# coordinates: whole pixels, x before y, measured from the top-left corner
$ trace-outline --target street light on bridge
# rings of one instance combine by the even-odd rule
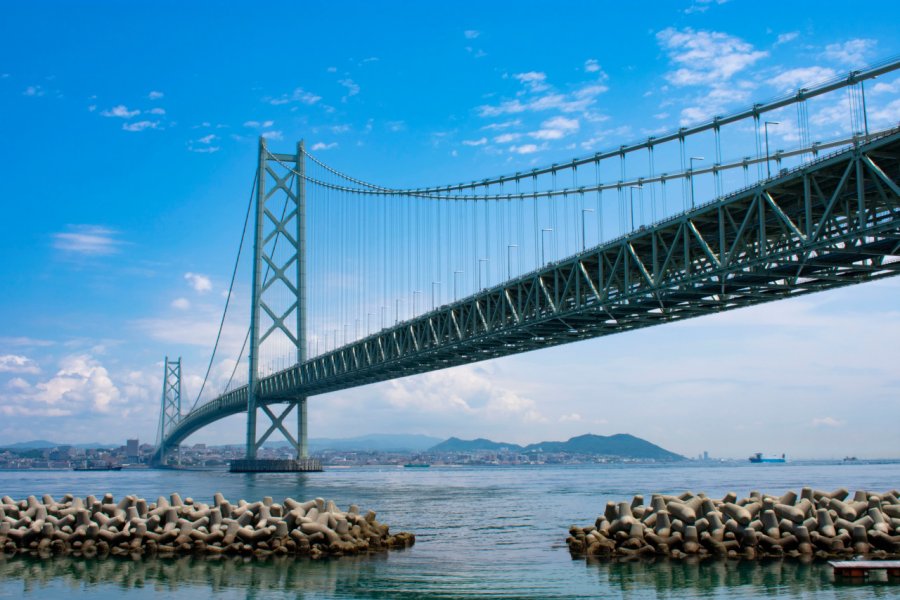
[[[633,193],[634,189],[642,190],[642,186],[638,185],[629,185],[630,205],[630,228],[633,232],[634,228],[634,210]]]
[[[586,248],[585,221],[585,213],[591,212],[592,214],[595,210],[588,208],[581,208],[581,219],[582,241],[582,250],[583,252]]]
[[[766,158],[767,172],[767,178],[771,178],[770,163],[769,145],[768,136],[768,125],[777,125],[782,124],[779,122],[765,121],[764,125],[765,135]]]
[[[508,270],[507,279],[510,279],[512,277],[511,254],[512,249],[514,248],[518,249],[519,246],[516,244],[507,244],[507,258],[508,258],[507,262]]]
[[[690,157],[689,161],[690,165],[690,171],[689,175],[691,196],[691,204],[692,210],[695,206],[694,192],[693,171],[693,164],[695,160],[700,161],[704,160],[704,157]]]
[[[545,238],[544,234],[548,232],[552,233],[554,229],[550,228],[542,228],[541,233],[541,266],[547,264],[545,258]]]

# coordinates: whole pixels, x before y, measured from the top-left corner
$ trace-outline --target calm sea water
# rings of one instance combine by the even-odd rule
[[[352,503],[378,511],[378,519],[391,525],[392,530],[414,531],[418,540],[413,548],[381,555],[323,560],[217,561],[191,558],[141,561],[111,560],[0,558],[0,598],[54,598],[79,593],[101,598],[424,598],[754,598],[765,596],[784,598],[887,598],[900,596],[900,585],[876,582],[852,586],[833,584],[828,564],[775,561],[758,564],[734,561],[627,563],[588,563],[570,558],[564,542],[569,524],[591,524],[609,500],[627,499],[636,493],[703,491],[716,496],[731,490],[743,495],[754,489],[778,494],[807,485],[824,489],[840,487],[886,490],[900,487],[900,464],[789,464],[784,465],[678,466],[491,467],[471,468],[435,467],[428,469],[378,468],[331,469],[319,474],[232,474],[225,472],[125,471],[117,473],[33,472],[0,472],[0,494],[21,498],[31,494],[136,494],[151,499],[174,492],[211,502],[213,492],[222,491],[231,501],[260,499],[264,496],[333,499],[343,508]]]

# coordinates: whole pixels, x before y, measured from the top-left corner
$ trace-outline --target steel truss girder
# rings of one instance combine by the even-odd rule
[[[273,403],[606,335],[900,274],[900,132],[896,131],[876,141],[809,164],[760,184],[543,268],[276,373],[259,381],[259,397],[263,403]],[[179,437],[223,416],[247,409],[247,389],[243,386],[195,410],[180,426]]]

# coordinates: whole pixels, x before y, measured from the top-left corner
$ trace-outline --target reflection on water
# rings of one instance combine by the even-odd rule
[[[30,494],[136,494],[150,498],[175,491],[194,498],[210,499],[219,490],[230,498],[258,499],[262,497],[333,498],[343,507],[353,503],[372,509],[394,530],[413,531],[417,536],[417,545],[407,550],[375,555],[316,561],[281,558],[249,562],[241,558],[108,559],[0,557],[0,598],[45,599],[87,592],[91,597],[130,600],[160,597],[193,600],[214,596],[217,600],[245,598],[466,598],[689,598],[744,599],[763,597],[794,598],[884,598],[900,596],[898,583],[872,583],[850,586],[833,584],[831,569],[826,563],[720,561],[592,562],[571,559],[565,544],[569,524],[593,522],[609,500],[618,501],[638,493],[679,493],[688,489],[720,496],[729,490],[743,495],[755,488],[778,494],[801,487],[888,489],[900,482],[900,465],[786,465],[771,469],[731,466],[609,466],[509,468],[353,469],[328,471],[312,476],[247,476],[222,472],[151,471],[80,476],[71,472],[0,472],[0,494],[23,498]]]
[[[0,581],[11,584],[19,581],[27,595],[62,581],[70,588],[79,589],[113,586],[119,590],[150,588],[157,593],[172,593],[198,587],[217,593],[236,588],[251,588],[257,592],[290,591],[336,594],[339,579],[342,586],[355,587],[360,575],[360,563],[356,556],[345,559],[316,561],[286,557],[276,557],[262,561],[232,557],[215,559],[189,556],[180,558],[132,560],[123,558],[91,559],[60,557],[45,560],[29,557],[0,557]]]
[[[601,589],[619,590],[625,594],[635,593],[640,596],[651,594],[657,598],[710,597],[728,596],[737,597],[781,596],[788,595],[823,597],[832,594],[844,586],[840,582],[835,583],[830,565],[824,561],[790,559],[753,561],[723,560],[699,560],[694,556],[681,561],[665,558],[647,561],[632,560],[615,562],[588,561],[588,569],[596,572]],[[894,580],[889,581],[884,572],[875,573],[860,587],[860,583],[850,583],[845,586],[857,592],[870,592],[872,597],[895,597],[900,591],[900,585]]]
[[[124,591],[140,590],[171,596],[201,588],[207,594],[237,593],[241,596],[338,597],[411,597],[430,596],[451,597],[494,596],[513,597],[512,590],[501,589],[473,594],[468,590],[425,590],[416,588],[416,581],[393,581],[383,586],[372,579],[371,561],[387,560],[383,555],[368,558],[352,557],[317,561],[281,557],[259,560],[235,557],[221,558],[183,557],[175,559],[132,560],[119,558],[99,560],[66,557],[43,560],[25,556],[7,557],[0,556],[0,589],[11,593],[19,589],[22,596],[39,596],[61,586],[73,590],[107,593],[112,597]],[[791,560],[773,560],[757,562],[689,559],[681,561],[667,559],[614,562],[589,561],[585,570],[596,578],[595,592],[628,598],[752,598],[766,596],[830,597],[844,591],[856,597],[862,593],[871,598],[894,597],[900,592],[900,585],[880,574],[863,584],[835,584],[828,563]]]

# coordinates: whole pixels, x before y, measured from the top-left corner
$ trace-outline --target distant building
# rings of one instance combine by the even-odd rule
[[[139,439],[128,439],[126,443],[126,455],[129,461],[136,462],[138,461],[140,456],[139,445]]]
[[[709,455],[708,451],[704,451],[703,454],[703,459],[704,461],[708,461],[709,459]]]

